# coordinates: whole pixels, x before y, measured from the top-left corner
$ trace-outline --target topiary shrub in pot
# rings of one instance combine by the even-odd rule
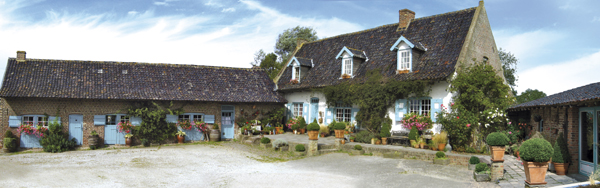
[[[491,172],[490,169],[486,163],[478,163],[475,168],[475,171],[473,172],[474,176],[474,179],[478,182],[486,181],[490,181],[491,180],[490,176]]]
[[[335,137],[338,138],[343,138],[344,136],[344,130],[346,127],[346,123],[344,122],[338,122],[333,125],[333,128],[335,132]]]
[[[534,138],[526,141],[521,145],[520,150],[521,159],[523,160],[523,164],[526,176],[526,182],[530,185],[541,185],[546,184],[545,179],[546,172],[548,168],[548,162],[551,158],[554,153],[554,150],[549,142],[544,139],[540,138]]]
[[[266,149],[270,148],[272,146],[271,141],[268,137],[264,137],[262,138],[261,138],[260,142],[260,146]]]
[[[408,136],[410,141],[411,146],[413,146],[413,148],[416,144],[416,140],[418,136],[418,128],[417,130],[416,126],[413,126],[410,131]]]
[[[555,150],[555,153],[560,151],[561,154],[564,162],[565,174],[567,173],[569,164],[572,164],[572,159],[570,154],[568,148],[566,140],[565,140],[562,132],[558,134],[560,135],[557,140],[556,143],[558,143],[560,147],[560,149],[559,151]],[[554,162],[554,159],[553,160]]]
[[[449,159],[447,158],[446,157],[445,153],[441,151],[437,151],[439,152],[436,152],[436,157],[434,159],[434,164],[438,164],[445,165],[449,164]]]
[[[469,159],[469,164],[468,169],[471,170],[475,170],[476,165],[480,163],[480,159],[479,158],[475,156],[471,156],[470,161]]]
[[[297,144],[295,147],[295,154],[299,156],[303,156],[305,152],[306,148],[305,150],[305,145],[301,144]]]
[[[492,155],[491,154],[492,159],[491,160],[495,162],[504,162],[503,158],[505,150],[505,146],[509,144],[509,138],[504,134],[500,132],[494,132],[489,134],[486,138],[486,143],[490,146]]]
[[[563,158],[561,151],[561,147],[559,143],[557,142],[556,141],[553,148],[555,152],[554,153],[552,156],[552,163],[556,172],[557,175],[565,175],[565,161]]]
[[[320,128],[319,124],[315,120],[307,126],[308,133],[309,139],[310,140],[318,140],[318,136]]]

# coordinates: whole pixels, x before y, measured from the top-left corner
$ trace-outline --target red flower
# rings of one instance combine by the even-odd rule
[[[457,119],[459,119],[459,116],[457,116]]]
[[[468,127],[470,127],[470,124],[465,125]]]

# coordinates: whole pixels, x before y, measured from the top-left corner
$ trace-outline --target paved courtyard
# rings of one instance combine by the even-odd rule
[[[352,156],[343,152],[327,154],[315,157],[297,157],[288,152],[278,152],[233,142],[221,142],[217,144],[204,143],[142,148],[116,148],[96,150],[80,150],[55,154],[39,152],[0,155],[0,187],[499,187],[493,183],[478,183],[473,181],[471,173],[465,167],[452,165],[445,166],[434,165],[429,161],[402,159],[392,159],[370,156]]]

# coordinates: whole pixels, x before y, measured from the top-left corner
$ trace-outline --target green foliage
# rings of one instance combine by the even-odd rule
[[[146,139],[153,143],[163,143],[167,138],[175,136],[177,130],[176,126],[172,123],[166,123],[166,114],[174,115],[178,115],[183,113],[182,108],[176,109],[171,109],[174,103],[170,102],[167,108],[160,105],[156,102],[139,102],[135,103],[127,109],[128,115],[132,116],[141,117],[142,121],[140,126],[135,126],[133,132],[134,135],[139,136],[139,138]]]
[[[307,125],[307,124],[304,118],[303,117],[299,117],[298,121],[298,125],[299,129],[305,129]],[[316,118],[314,121],[316,122]]]
[[[299,129],[299,125],[297,124],[293,124],[291,127],[292,130],[298,130]]]
[[[356,104],[360,109],[356,116],[356,120],[361,126],[374,133],[379,133],[383,121],[386,121],[387,110],[391,107],[397,99],[406,98],[410,95],[412,96],[419,97],[428,95],[432,82],[420,80],[408,81],[399,81],[382,76],[380,68],[368,72],[366,78],[366,82],[352,82],[352,80],[345,80],[341,83],[336,85],[324,87],[321,91],[326,97],[328,106],[334,106],[339,102],[346,104]]]
[[[528,88],[527,90],[516,97],[517,103],[519,104],[535,100],[537,99],[546,97],[547,95],[543,92],[536,89],[533,90]]]
[[[7,137],[6,136],[3,140],[3,147],[7,149],[9,153],[10,152],[15,152],[19,149],[18,148],[17,138]]]
[[[282,126],[283,118],[285,117],[286,109],[287,108],[283,107],[271,111],[267,113],[267,118],[263,119],[262,123],[267,124],[269,124],[273,126],[278,127]],[[241,121],[245,123],[246,120]],[[239,122],[238,125],[240,124]]]
[[[265,137],[261,138],[260,142],[264,144],[267,144],[271,142],[271,141],[268,137]]]
[[[62,125],[55,121],[49,123],[48,133],[40,140],[40,144],[41,144],[45,152],[50,152],[54,153],[66,151],[75,149],[76,143],[74,138],[70,140],[68,138],[68,133],[62,131]]]
[[[346,123],[344,122],[337,122],[334,126],[334,128],[333,126],[334,130],[344,130],[346,127]]]
[[[489,134],[488,135],[486,138],[486,143],[491,146],[502,146],[509,145],[509,139],[504,133],[498,132],[494,132]]]
[[[472,147],[467,146],[465,150],[466,153],[478,153],[476,149]]]
[[[293,28],[286,29],[283,33],[279,34],[275,47],[275,53],[279,55],[282,59],[282,62],[287,62],[289,59],[291,54],[296,50],[298,39],[302,39],[310,42],[314,41],[318,39],[317,33],[314,29],[310,27],[305,27],[297,26]]]
[[[13,131],[7,130],[6,131],[4,135],[4,138],[18,138],[11,132]]]
[[[305,146],[302,144],[297,144],[295,147],[295,151],[300,152],[304,152],[305,150]]]
[[[511,88],[512,92],[516,95],[516,89],[515,91],[516,83],[518,79],[515,74],[516,74],[517,64],[518,64],[518,60],[512,53],[504,51],[501,47],[498,51],[499,57],[502,64],[503,72],[505,78],[508,84]]]
[[[572,163],[572,159],[570,154],[569,153],[569,152],[566,140],[564,138],[563,133],[559,133],[560,136],[559,137],[556,142],[557,143],[558,143],[560,147],[560,151],[565,163]],[[559,151],[555,150],[555,153]]]
[[[250,63],[253,67],[256,66],[261,68],[265,70],[269,76],[271,80],[275,79],[279,72],[283,66],[283,62],[278,62],[277,59],[277,55],[273,53],[265,54],[265,52],[261,49],[255,53],[254,56],[254,61]]]
[[[482,172],[490,170],[489,169],[488,165],[485,163],[479,163],[476,165],[475,172],[477,173]]]
[[[92,136],[98,136],[99,134],[95,131],[97,130],[93,130],[90,134]]]
[[[337,121],[335,121],[335,118],[332,122],[327,125],[327,130],[331,131],[335,130],[334,128],[336,127],[337,123]]]
[[[314,121],[307,126],[307,130],[310,131],[319,131],[320,129],[320,127],[316,120],[316,118]]]
[[[97,149],[98,147],[95,145],[90,145],[90,149],[93,150]]]
[[[391,123],[392,121],[388,116],[382,124],[380,131],[380,137],[384,138],[384,137],[386,138],[391,136]]]
[[[441,158],[445,158],[446,156],[444,152],[440,151],[436,152],[436,158],[439,158],[437,159]]]
[[[357,150],[362,150],[362,146],[357,144],[357,145],[354,146],[354,149]]]
[[[557,142],[555,142],[553,150],[555,151],[552,156],[552,162],[557,163],[565,163],[565,159],[564,161],[561,151],[561,147],[559,143]]]
[[[416,127],[415,127],[411,128],[411,129],[408,136],[409,138],[409,140],[416,140],[416,139],[418,135],[418,131]]]
[[[143,138],[142,140],[141,138],[141,142],[144,147],[149,147],[151,143],[150,142],[148,139]]]
[[[474,156],[472,156],[469,161],[469,164],[476,164],[480,163],[480,159],[478,157]]]
[[[525,161],[536,162],[545,162],[549,161],[552,156],[554,152],[554,150],[549,142],[544,139],[540,138],[535,138],[524,141],[520,148],[520,153],[521,159]]]
[[[483,138],[489,133],[506,129],[506,120],[504,110],[512,104],[513,98],[509,95],[510,91],[510,87],[504,84],[504,80],[496,74],[496,70],[490,65],[486,63],[476,63],[469,67],[462,66],[457,70],[458,74],[454,78],[449,81],[451,86],[447,91],[457,93],[453,98],[454,103],[450,105],[450,111],[444,106],[442,112],[438,114],[437,121],[443,125],[443,129],[447,131],[451,145],[455,148],[463,147],[473,143],[472,134],[477,133],[474,137]]]
[[[355,141],[358,142],[367,143],[371,143],[371,137],[372,139],[375,135],[369,131],[363,130],[356,134],[356,138]]]

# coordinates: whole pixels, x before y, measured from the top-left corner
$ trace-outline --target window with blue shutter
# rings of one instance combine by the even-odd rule
[[[22,116],[9,116],[9,127],[10,127],[14,128],[19,127],[20,123],[21,125],[21,120]]]
[[[106,116],[107,115],[94,115],[94,125],[101,126],[107,125],[106,124],[106,120],[105,122]]]
[[[166,119],[165,119],[167,123],[177,123],[178,117],[177,115],[168,115],[170,114],[166,115]]]
[[[397,121],[401,121],[404,116],[404,115],[407,111],[407,100],[405,99],[397,99],[395,103],[395,120]]]
[[[214,124],[215,122],[215,115],[205,115],[204,119],[205,123]]]
[[[431,99],[431,118],[433,122],[436,122],[436,118],[438,113],[440,113],[442,109],[441,105],[443,104],[443,99]]]
[[[309,115],[308,111],[308,108],[309,104],[307,103],[303,103],[302,107],[303,111],[302,115],[305,121],[308,121],[308,113]]]

